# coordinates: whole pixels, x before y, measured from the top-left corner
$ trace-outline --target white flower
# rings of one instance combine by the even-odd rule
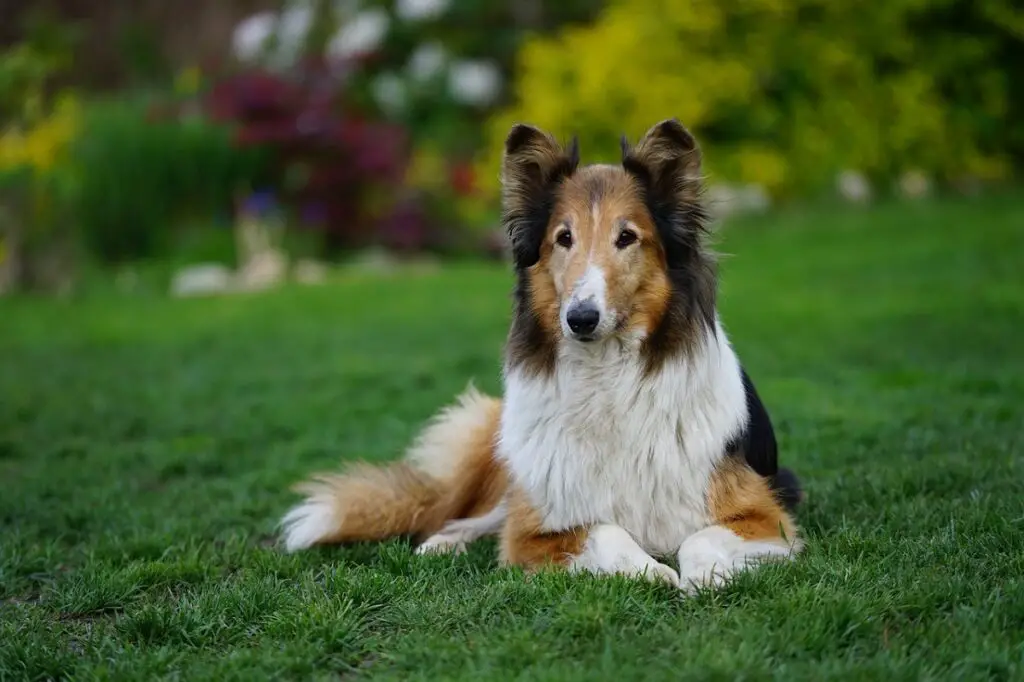
[[[447,58],[447,54],[443,46],[436,42],[421,44],[410,57],[407,68],[410,77],[415,81],[421,83],[433,78],[443,70]]]
[[[294,5],[283,12],[277,23],[277,50],[271,57],[272,63],[281,68],[288,68],[293,65],[302,51],[313,21],[313,11],[309,6]]]
[[[450,6],[451,0],[397,0],[395,7],[395,11],[398,17],[404,21],[414,21],[435,18],[443,14]]]
[[[334,9],[336,16],[345,17],[349,17],[355,14],[359,10],[360,0],[334,0]]]
[[[278,22],[278,38],[279,44],[283,50],[289,53],[297,53],[306,39],[313,21],[313,12],[309,7],[301,6],[294,6],[285,11]]]
[[[302,49],[313,22],[313,11],[308,2],[294,4],[279,15],[272,12],[263,12],[252,16],[244,20],[236,27],[233,37],[233,49],[236,57],[243,62],[266,62],[277,67],[286,68],[292,65]],[[276,36],[275,50],[269,54],[264,53],[270,36]]]
[[[274,30],[277,20],[275,13],[271,12],[261,12],[242,20],[236,27],[233,33],[232,42],[233,53],[237,59],[243,62],[250,62],[258,60],[262,55],[264,45]]]
[[[840,173],[837,179],[837,189],[841,197],[846,200],[853,203],[863,203],[870,200],[872,192],[871,187],[867,179],[862,173],[852,170],[847,170]]]
[[[931,181],[922,171],[916,170],[911,170],[901,175],[898,182],[899,190],[903,197],[911,199],[918,199],[926,197],[931,193],[932,185]]]
[[[406,105],[407,95],[406,83],[397,75],[389,72],[381,74],[372,81],[371,87],[374,98],[384,111],[391,115],[399,115]]]
[[[768,210],[771,206],[771,199],[769,194],[763,186],[754,183],[744,185],[740,189],[739,197],[740,204],[743,210],[749,212],[762,212]]]
[[[501,87],[501,76],[499,70],[492,62],[467,60],[454,63],[450,66],[448,84],[449,90],[454,98],[458,101],[465,104],[484,105],[491,103],[497,98]]]
[[[350,21],[342,25],[331,40],[327,48],[327,52],[330,57],[337,59],[351,58],[374,50],[383,40],[388,30],[390,21],[387,12],[380,8],[373,8],[359,13]]]
[[[716,183],[709,186],[707,195],[709,208],[716,219],[723,219],[738,214],[765,212],[771,205],[771,200],[767,191],[761,186],[756,184],[736,185],[724,183]]]

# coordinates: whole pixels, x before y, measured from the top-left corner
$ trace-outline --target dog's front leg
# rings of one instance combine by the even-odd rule
[[[719,586],[725,583],[737,572],[762,562],[792,558],[804,548],[794,520],[764,479],[743,463],[735,459],[730,459],[721,465],[712,480],[708,501],[709,525],[685,539],[678,552],[680,587],[689,590],[702,586]]]
[[[668,582],[674,586],[678,585],[678,575],[674,569],[657,561],[641,548],[625,529],[613,524],[595,524],[554,532],[544,530],[540,515],[520,491],[513,489],[508,497],[508,515],[501,539],[501,563],[521,566],[528,571],[535,571],[545,566],[558,566],[573,572],[589,572],[597,574],[616,574]]]

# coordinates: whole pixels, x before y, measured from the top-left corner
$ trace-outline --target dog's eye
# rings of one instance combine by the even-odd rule
[[[556,243],[560,246],[567,249],[572,247],[573,243],[573,238],[569,229],[562,229],[556,236]]]
[[[627,229],[622,229],[619,234],[614,245],[619,249],[623,249],[635,243],[638,239],[638,235],[633,230]]]

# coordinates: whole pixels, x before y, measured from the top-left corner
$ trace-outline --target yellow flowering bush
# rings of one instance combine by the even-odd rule
[[[634,140],[658,119],[676,116],[693,130],[706,147],[708,180],[758,183],[777,196],[821,190],[843,168],[856,168],[881,181],[913,168],[947,178],[967,174],[1000,179],[1012,170],[1013,141],[1019,154],[1024,146],[1012,123],[1010,65],[1002,55],[1007,46],[1016,45],[1024,14],[1009,0],[990,0],[973,4],[955,0],[900,0],[868,6],[852,0],[611,0],[594,24],[568,27],[557,35],[533,37],[519,49],[512,104],[489,120],[487,145],[478,172],[495,192],[502,141],[513,122],[524,121],[546,127],[564,138],[578,134],[585,158],[617,161],[617,137],[625,132]],[[980,27],[973,33],[959,32],[965,11]]]
[[[41,173],[49,172],[65,155],[68,147],[76,135],[79,118],[79,103],[74,97],[66,96],[57,100],[52,111],[38,119],[35,123],[24,126],[9,124],[0,134],[0,173],[25,170]]]
[[[69,229],[66,219],[67,198],[66,193],[71,176],[66,159],[77,129],[78,105],[74,98],[60,98],[52,110],[24,129],[11,125],[0,133],[0,211],[5,211],[7,226],[0,226],[0,271],[10,266],[10,260],[20,261],[39,250],[61,244]]]
[[[80,109],[78,100],[70,94],[59,94],[55,97],[47,97],[47,85],[50,79],[67,65],[68,57],[60,51],[48,50],[29,42],[21,42],[0,53],[0,184],[1,198],[18,212],[16,220],[25,236],[39,236],[53,227],[54,217],[60,211],[63,198],[61,194],[69,180],[66,162],[69,148],[76,136],[79,127]]]
[[[25,277],[33,278],[33,258],[43,251],[62,247],[69,228],[66,218],[67,194],[72,177],[67,161],[69,148],[75,138],[78,127],[79,107],[77,100],[71,97],[62,97],[57,99],[51,111],[42,114],[37,108],[35,121],[15,123],[10,122],[0,129],[0,213],[4,214],[4,225],[0,225],[0,273],[11,269],[18,274],[15,284],[20,285]],[[9,280],[11,275],[7,274],[0,279]]]

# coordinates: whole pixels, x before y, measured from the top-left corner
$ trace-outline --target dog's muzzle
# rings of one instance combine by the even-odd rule
[[[601,314],[596,305],[590,298],[572,305],[566,313],[566,322],[573,335],[580,340],[591,340],[601,321]]]

